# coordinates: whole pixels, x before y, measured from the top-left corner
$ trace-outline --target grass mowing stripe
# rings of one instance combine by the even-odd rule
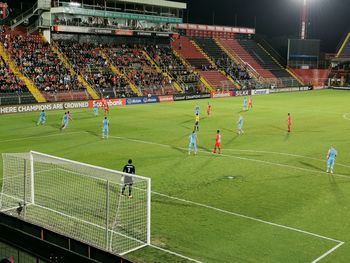
[[[259,153],[263,153],[279,155],[286,156],[295,157],[299,157],[312,160],[325,162],[325,160],[311,157],[295,154],[286,153],[280,152],[266,151],[256,150],[238,149],[226,149],[225,147],[225,151],[231,151],[244,152]],[[350,166],[342,164],[337,162],[336,164],[343,167],[350,168]]]
[[[303,171],[326,174],[328,175],[328,173],[326,172],[310,169],[300,167],[289,165],[277,163],[256,159],[244,157],[240,157],[226,154],[220,154],[220,157],[221,156],[238,159],[243,160],[256,162],[265,164],[278,166],[283,167],[291,168]],[[111,138],[130,141],[137,142],[145,144],[156,145],[162,147],[171,148],[175,148],[181,150],[186,151],[189,149],[181,147],[177,147],[169,145],[146,141],[124,137],[114,136],[108,136]],[[341,174],[332,174],[332,175],[343,178],[350,179],[350,176],[345,175]],[[214,154],[210,151],[200,150],[197,151],[200,152],[208,154]]]

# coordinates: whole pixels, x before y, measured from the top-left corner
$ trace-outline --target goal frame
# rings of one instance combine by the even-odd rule
[[[96,171],[106,172],[111,174],[115,174],[119,176],[131,176],[142,180],[146,182],[147,186],[145,190],[148,192],[146,193],[147,199],[147,207],[146,216],[147,220],[145,229],[146,231],[146,242],[137,247],[128,250],[117,254],[124,255],[141,248],[146,246],[151,245],[151,179],[147,177],[136,175],[132,175],[119,171],[89,164],[67,159],[35,151],[29,151],[29,159],[27,156],[27,160],[29,162],[30,172],[28,175],[25,170],[23,175],[24,181],[24,199],[21,201],[24,201],[24,212],[27,206],[35,205],[35,169],[34,171],[35,163],[35,156],[53,159],[59,161],[66,162],[73,165],[77,165],[81,167],[90,168]],[[109,224],[108,220],[109,216],[109,198],[110,194],[109,190],[110,180],[108,179],[101,178],[85,175],[87,177],[102,180],[106,183],[106,240],[106,246],[105,248],[98,246],[99,248],[107,251],[113,253],[112,248],[111,242],[108,242],[108,238],[112,236],[111,230],[108,226]],[[28,185],[28,189],[30,186],[30,195],[28,199],[26,199],[26,181],[30,176],[30,184]],[[16,207],[8,208],[1,211],[1,201],[0,204],[0,212],[6,212],[10,210],[16,209]],[[5,179],[5,175],[3,175],[3,180]],[[2,194],[6,195],[5,193],[1,192],[1,196]],[[25,160],[26,158],[22,158]],[[26,163],[24,166],[26,167]]]

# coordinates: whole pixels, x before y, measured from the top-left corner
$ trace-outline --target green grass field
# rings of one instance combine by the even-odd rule
[[[40,113],[31,113],[0,116],[0,152],[26,152],[31,150],[114,169],[120,170],[129,158],[133,159],[138,174],[152,179],[152,241],[154,245],[202,262],[314,262],[350,262],[350,151],[349,147],[350,117],[350,92],[324,90],[298,93],[278,94],[254,97],[254,108],[248,112],[243,112],[245,135],[237,136],[236,125],[243,103],[243,98],[230,98],[211,100],[212,114],[209,119],[205,114],[206,100],[198,101],[201,108],[200,130],[198,134],[199,154],[195,156],[187,154],[188,138],[193,128],[195,101],[146,105],[138,105],[112,109],[110,116],[110,139],[101,140],[102,115],[94,118],[92,110],[71,110],[73,118],[68,129],[60,133],[59,126],[63,111],[49,112],[46,126],[35,126]],[[184,262],[185,260],[155,248],[148,247],[126,255],[137,262]],[[326,154],[332,143],[338,151],[334,176],[326,173]],[[222,130],[222,155],[212,154],[217,129]],[[286,133],[288,111],[293,115],[293,130],[291,134]]]

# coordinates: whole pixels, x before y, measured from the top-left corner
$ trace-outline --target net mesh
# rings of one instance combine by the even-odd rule
[[[24,220],[105,250],[118,254],[122,254],[147,244],[149,231],[147,227],[149,198],[149,179],[132,175],[132,198],[128,198],[128,187],[126,188],[125,195],[121,195],[121,190],[124,185],[122,173],[37,153],[29,154],[3,154],[3,180],[0,204],[0,211]],[[31,166],[34,174],[31,175]],[[31,165],[31,157],[33,161]]]

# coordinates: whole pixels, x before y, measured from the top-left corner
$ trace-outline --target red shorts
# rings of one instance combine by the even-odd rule
[[[221,148],[221,143],[220,142],[216,142],[215,147]]]

